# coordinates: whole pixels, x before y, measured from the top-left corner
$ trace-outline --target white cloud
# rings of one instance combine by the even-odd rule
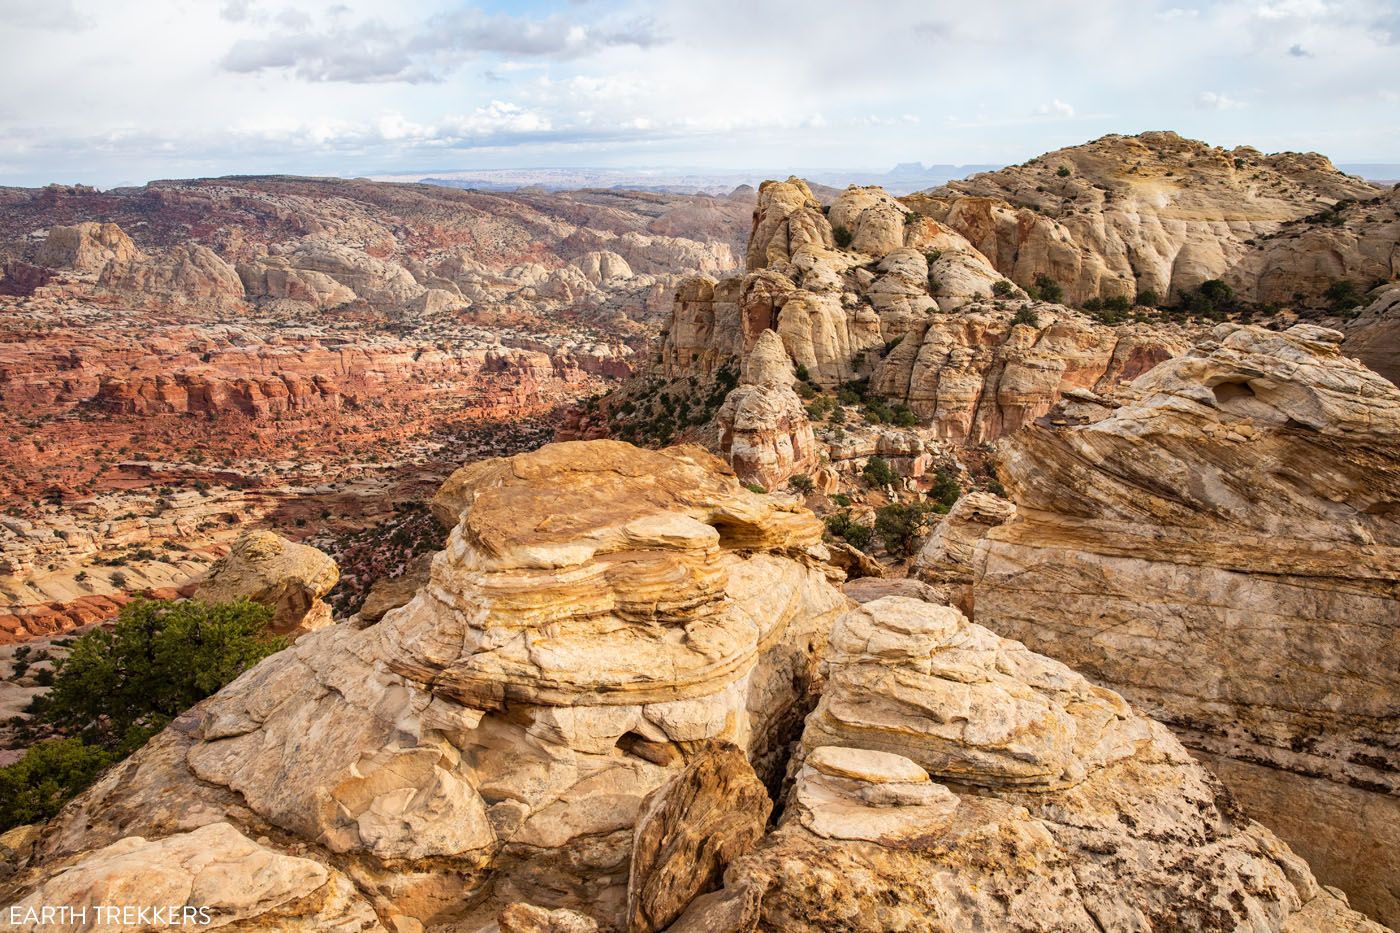
[[[1381,90],[1400,87],[1400,15],[1393,0],[1081,0],[1069,5],[1017,0],[975,6],[887,0],[874,17],[868,5],[841,0],[808,0],[800,18],[778,0],[546,0],[476,9],[466,0],[226,0],[0,0],[8,29],[0,31],[0,82],[32,90],[0,102],[0,183],[91,182],[231,172],[283,171],[328,174],[482,165],[672,165],[754,168],[886,167],[896,162],[1010,162],[1107,133],[1166,127],[1222,145],[1252,144],[1264,149],[1324,149],[1343,162],[1399,159],[1400,104]]]
[[[1201,91],[1196,98],[1196,105],[1199,109],[1210,110],[1237,110],[1247,106],[1244,102],[1229,97],[1224,94],[1211,91]]]
[[[1043,115],[1070,118],[1075,117],[1075,108],[1070,104],[1055,98],[1050,104],[1042,104],[1037,108],[1036,113]]]

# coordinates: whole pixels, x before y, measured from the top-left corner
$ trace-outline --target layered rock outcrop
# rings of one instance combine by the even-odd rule
[[[1101,400],[1080,396],[1001,444],[997,470],[1017,504],[1017,517],[986,534],[975,557],[974,609],[979,623],[1066,662],[1172,726],[1183,741],[1214,765],[1242,803],[1311,861],[1320,878],[1345,889],[1356,906],[1388,922],[1400,915],[1394,883],[1400,814],[1400,638],[1400,389],[1339,352],[1340,333],[1303,324],[1282,332],[1224,324],[1188,355],[1168,361]]]
[[[1015,505],[1006,499],[987,492],[973,491],[960,497],[945,517],[923,543],[911,563],[910,572],[926,582],[971,584],[977,546],[990,530],[1003,524],[1015,516]]]
[[[792,387],[796,380],[792,366],[777,334],[770,330],[760,336],[751,352],[745,357],[739,386],[730,392],[715,417],[720,432],[719,449],[742,481],[758,483],[766,488],[776,488],[794,474],[811,472],[819,463],[818,449],[811,425],[801,400]]]
[[[1138,324],[1109,328],[1061,305],[1032,301],[1012,286],[993,299],[993,288],[1003,278],[965,237],[931,217],[922,216],[877,188],[851,187],[836,198],[825,216],[803,181],[767,182],[760,191],[745,276],[716,281],[707,277],[690,279],[677,291],[671,322],[664,332],[653,371],[664,379],[711,373],[747,360],[764,332],[775,331],[788,355],[814,386],[831,389],[851,380],[866,379],[877,396],[906,405],[943,439],[978,444],[1001,436],[1044,414],[1067,390],[1101,390],[1138,375],[1189,346],[1184,328]],[[840,228],[849,248],[837,249],[831,230]]]
[[[113,885],[152,869],[135,855],[112,867],[109,846],[136,852],[224,824],[278,857],[296,855],[329,879],[341,871],[388,929],[484,923],[515,901],[544,908],[579,907],[615,928],[623,922],[631,840],[643,800],[714,739],[736,744],[770,777],[779,770],[790,731],[806,709],[821,644],[844,601],[819,566],[821,525],[808,511],[745,491],[715,458],[695,448],[653,453],[605,441],[553,445],[538,452],[465,466],[453,485],[457,523],[418,596],[365,629],[337,625],[308,634],[184,716],[68,807],[46,832],[28,874],[18,880],[21,897],[46,896],[76,872],[101,872]],[[210,906],[248,903],[245,890],[211,882],[200,891]],[[228,870],[273,856],[249,849]],[[275,927],[277,914],[269,909],[258,921]]]
[[[1110,135],[1089,143],[1048,153],[1021,165],[950,183],[925,195],[907,197],[904,203],[965,236],[1003,275],[1026,287],[1043,274],[1063,286],[1070,301],[1078,303],[1093,297],[1134,296],[1152,291],[1165,301],[1212,279],[1225,279],[1247,300],[1289,301],[1296,292],[1317,300],[1334,280],[1377,267],[1374,258],[1363,260],[1363,251],[1349,250],[1357,238],[1344,230],[1337,236],[1319,227],[1307,243],[1267,240],[1285,227],[1344,201],[1367,201],[1382,195],[1382,188],[1339,172],[1326,158],[1313,152],[1266,155],[1248,146],[1225,151],[1166,131],[1131,136]],[[1393,271],[1394,237],[1378,233],[1372,240]]]
[[[802,736],[803,755],[779,828],[727,868],[723,890],[696,899],[672,931],[970,929],[1047,931],[1140,929],[1381,930],[1316,882],[1305,864],[1268,830],[1242,815],[1219,785],[1162,726],[1134,712],[1122,698],[1026,648],[969,622],[956,610],[901,597],[884,597],[844,614],[831,633],[828,685]]]
[[[1069,391],[1084,389],[1100,392],[1139,375],[1190,345],[1181,329],[1139,324],[1108,328],[1062,306],[1038,303],[1033,306],[1033,323],[1019,322],[1010,308],[990,302],[922,320],[874,367],[870,387],[883,396],[905,403],[943,438],[956,442],[981,443],[1012,433],[1044,414]]]
[[[45,241],[36,254],[35,264],[42,267],[71,270],[82,273],[100,273],[109,262],[125,264],[140,260],[141,254],[131,239],[117,224],[87,221],[69,226],[58,226],[51,228]]]
[[[271,630],[283,634],[299,635],[332,624],[331,609],[324,599],[339,580],[339,569],[329,556],[314,547],[294,543],[270,531],[250,531],[241,536],[226,555],[212,565],[196,591],[196,598],[211,603],[251,600],[272,610]]]

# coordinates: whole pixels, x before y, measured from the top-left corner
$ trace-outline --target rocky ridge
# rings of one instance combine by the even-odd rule
[[[340,624],[309,633],[189,712],[68,806],[41,834],[7,892],[18,903],[123,902],[144,884],[185,885],[222,920],[287,929],[687,930],[957,928],[1015,922],[1027,930],[1099,929],[1164,922],[1277,930],[1381,929],[1350,910],[1266,829],[1244,817],[1166,730],[1062,665],[968,622],[956,610],[898,596],[852,605],[835,590],[816,518],[789,499],[746,492],[718,459],[694,447],[653,452],[604,441],[552,445],[530,454],[468,465],[452,477],[433,505],[457,524],[414,599],[366,628]],[[765,834],[766,816],[785,770],[791,779],[777,830]]]
[[[1331,283],[1349,277],[1364,285],[1396,274],[1394,219],[1311,224],[1301,237],[1287,226],[1331,217],[1339,207],[1354,217],[1393,213],[1393,193],[1337,170],[1326,158],[1315,153],[1264,154],[1248,146],[1227,151],[1165,131],[1130,136],[1110,135],[1086,144],[1048,153],[1023,164],[953,182],[904,202],[965,236],[1001,273],[1024,287],[1043,274],[1059,283],[1074,304],[1093,297],[1134,296],[1150,292],[1167,301],[1209,279],[1224,279],[1249,301],[1284,302],[1299,294],[1307,301],[1320,301]]]
[[[1340,352],[1341,333],[1304,324],[1282,332],[1224,324],[1194,350],[1159,366],[1101,399],[1076,397],[999,446],[998,470],[1016,503],[1015,518],[987,531],[973,556],[973,599],[978,622],[1069,663],[1163,721],[1217,770],[1238,799],[1311,860],[1320,877],[1347,890],[1358,907],[1386,921],[1397,918],[1394,827],[1400,826],[1400,734],[1395,627],[1400,617],[1400,459],[1400,389]]]

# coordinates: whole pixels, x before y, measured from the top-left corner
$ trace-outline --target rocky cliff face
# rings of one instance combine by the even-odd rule
[[[682,767],[691,750],[715,739],[737,744],[770,776],[779,767],[788,731],[805,709],[820,646],[843,600],[818,567],[820,524],[809,512],[746,492],[707,454],[689,448],[654,454],[611,442],[551,446],[536,453],[465,467],[439,498],[460,520],[417,597],[367,629],[337,626],[310,633],[197,708],[83,796],[47,832],[25,895],[31,902],[81,889],[112,891],[143,876],[171,848],[190,849],[216,835],[227,876],[296,854],[297,896],[335,894],[336,911],[359,918],[373,912],[392,930],[469,923],[515,900],[582,907],[615,927],[624,908],[632,830],[642,798]],[[264,925],[278,925],[276,907],[206,877],[208,903],[239,904]]]
[[[1310,859],[1323,880],[1346,889],[1357,906],[1387,921],[1399,917],[1395,828],[1400,826],[1400,722],[1397,718],[1400,604],[1400,389],[1338,352],[1339,333],[1303,324],[1282,333],[1224,324],[1193,351],[1161,365],[1103,399],[1075,398],[1002,444],[997,466],[1017,505],[1016,518],[987,533],[975,558],[975,613],[980,623],[1065,661],[1161,719],[1216,767],[1242,803]]]
[[[965,929],[1076,930],[1162,929],[1379,930],[1317,884],[1302,861],[1266,829],[1239,813],[1229,796],[1162,726],[1136,713],[1117,694],[1093,685],[1064,666],[966,621],[956,610],[901,597],[883,597],[845,614],[831,633],[828,685],[803,734],[801,759],[779,827],[726,869],[723,889],[695,900],[672,931]]]
[[[1374,299],[1346,328],[1347,335],[1343,345],[1344,352],[1357,358],[1393,383],[1400,385],[1400,283],[1385,286],[1376,293]]]
[[[1018,927],[1042,931],[1161,926],[1304,931],[1377,929],[1320,886],[1286,846],[1241,813],[1164,729],[1065,667],[967,622],[956,610],[898,596],[854,608],[832,585],[816,517],[788,500],[745,492],[720,461],[694,447],[651,452],[599,440],[464,466],[438,494],[433,508],[457,524],[414,598],[365,628],[342,624],[309,633],[189,712],[78,798],[37,835],[32,855],[0,894],[19,904],[129,903],[168,889],[248,928],[379,930],[558,930],[949,929]],[[791,775],[779,829],[765,836],[769,794]]]
[[[943,440],[976,444],[1000,437],[1044,414],[1067,390],[1101,390],[1138,375],[1188,346],[1183,329],[1158,325],[1103,326],[1063,306],[1031,300],[1008,283],[995,298],[991,289],[1003,278],[968,240],[939,221],[922,216],[877,188],[850,188],[838,195],[825,214],[803,181],[791,179],[761,187],[748,254],[749,274],[716,282],[708,277],[687,280],[677,292],[671,321],[664,333],[654,372],[670,379],[713,374],[728,362],[748,360],[762,334],[771,331],[814,386],[830,389],[863,378],[878,397],[907,406]],[[840,230],[846,248],[836,248],[833,230]]]
[[[1394,219],[1357,222],[1371,227],[1364,235],[1328,224],[1312,227],[1304,239],[1284,230],[1286,225],[1331,212],[1336,205],[1382,198],[1384,189],[1338,172],[1325,157],[1312,153],[1264,154],[1248,146],[1226,151],[1164,131],[1131,136],[1110,135],[1087,144],[1048,153],[1024,164],[950,183],[925,195],[905,198],[905,204],[961,233],[1005,276],[1026,287],[1043,274],[1060,283],[1075,304],[1093,297],[1133,296],[1150,291],[1167,300],[1210,279],[1225,279],[1250,301],[1291,301],[1295,293],[1316,301],[1335,280],[1356,275],[1363,284],[1395,274],[1395,232],[1381,229]],[[1378,201],[1351,216],[1378,212],[1393,215],[1392,208]]]

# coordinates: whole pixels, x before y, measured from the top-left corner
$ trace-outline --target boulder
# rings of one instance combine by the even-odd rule
[[[227,602],[247,598],[273,610],[271,629],[277,632],[298,635],[331,624],[330,606],[322,600],[339,581],[339,569],[331,558],[314,547],[293,543],[270,531],[249,531],[239,537],[228,554],[214,564],[196,591],[196,598],[208,602]]]
[[[723,743],[696,754],[681,772],[651,794],[643,804],[634,835],[629,884],[627,929],[636,933],[654,933],[669,926],[696,896],[718,888],[723,871],[729,862],[746,853],[763,836],[773,804],[741,748]]]

